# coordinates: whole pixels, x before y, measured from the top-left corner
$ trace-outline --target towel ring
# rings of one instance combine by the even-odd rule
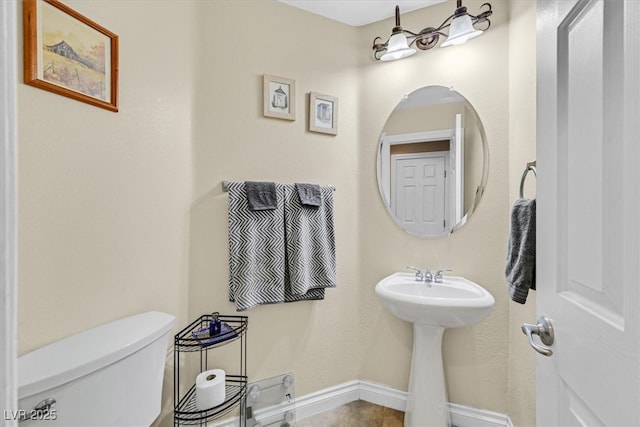
[[[521,178],[519,195],[521,199],[522,198],[524,197],[524,186],[528,172],[531,171],[533,172],[535,177],[537,178],[536,162],[534,161],[535,162],[528,163],[526,168],[523,173]]]

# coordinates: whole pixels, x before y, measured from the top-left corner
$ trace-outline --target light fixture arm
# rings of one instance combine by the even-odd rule
[[[399,5],[396,5],[395,10],[395,24],[396,28],[400,28],[401,31],[400,20],[400,16]]]
[[[468,14],[466,7],[462,6],[462,0],[457,0],[457,6],[455,12],[444,20],[440,26],[436,28],[432,27],[427,27],[416,33],[402,28],[400,24],[400,15],[399,6],[396,4],[395,15],[395,26],[392,31],[392,35],[402,33],[406,35],[409,46],[415,45],[419,50],[427,50],[435,47],[438,43],[441,36],[447,39],[448,33],[444,31],[449,28],[453,19],[465,15],[469,16],[474,27],[481,24],[486,24],[486,26],[480,30],[485,31],[489,29],[491,24],[489,17],[492,15],[492,7],[490,3],[483,3],[479,9],[488,8],[477,15]],[[385,41],[380,37],[376,37],[373,42],[373,55],[374,59],[379,60],[382,54],[388,49],[389,38]]]

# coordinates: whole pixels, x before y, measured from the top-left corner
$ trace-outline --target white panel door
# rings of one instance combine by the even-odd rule
[[[639,102],[640,2],[613,0],[538,0],[537,189],[537,315],[547,317],[555,328],[551,357],[538,356],[537,422],[541,426],[640,426],[640,250],[640,173],[640,115]]]
[[[394,189],[392,203],[396,216],[410,233],[421,235],[425,234],[434,235],[444,234],[446,225],[447,203],[445,177],[446,155],[403,155],[393,156],[392,167],[392,175],[394,179]]]

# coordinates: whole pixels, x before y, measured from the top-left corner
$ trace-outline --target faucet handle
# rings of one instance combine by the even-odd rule
[[[446,272],[450,272],[454,270],[451,269],[442,269],[437,271],[434,277],[434,281],[437,283],[442,283],[443,279],[443,277],[442,273]]]
[[[415,267],[408,266],[405,268],[416,271],[415,276],[415,280],[418,281],[423,281],[424,276],[420,269],[419,269]]]

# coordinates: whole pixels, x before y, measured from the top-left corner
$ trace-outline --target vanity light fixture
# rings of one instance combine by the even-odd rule
[[[480,35],[490,27],[491,23],[488,17],[492,15],[492,8],[490,3],[484,3],[480,8],[488,7],[476,16],[469,14],[466,7],[462,6],[462,0],[457,0],[457,6],[455,12],[450,16],[437,28],[427,27],[417,33],[405,30],[401,27],[399,5],[395,10],[395,26],[389,39],[385,41],[380,37],[375,38],[372,46],[374,59],[386,61],[400,59],[414,54],[416,50],[412,45],[421,50],[428,50],[437,45],[441,36],[446,38],[441,47],[460,44]],[[485,27],[478,29],[475,25]],[[448,33],[444,32],[448,28]]]

